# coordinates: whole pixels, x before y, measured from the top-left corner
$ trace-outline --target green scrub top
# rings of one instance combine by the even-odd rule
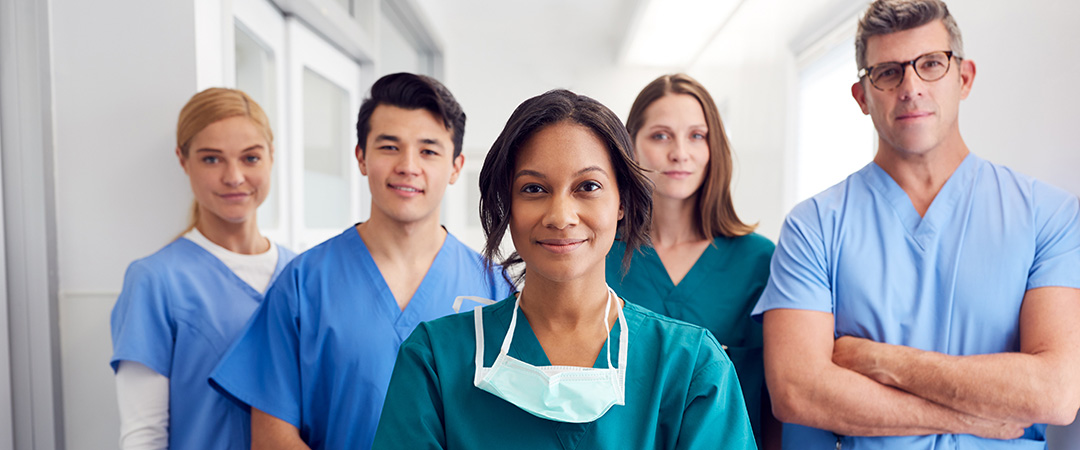
[[[749,316],[768,280],[770,260],[775,246],[769,239],[754,233],[738,237],[716,237],[677,286],[673,283],[655,250],[651,247],[643,247],[633,254],[628,271],[623,277],[622,266],[625,244],[617,239],[607,257],[607,281],[610,287],[630,301],[661,314],[706,328],[724,345],[738,375],[754,432],[760,446],[761,440],[761,414],[762,398],[767,395],[764,382],[762,327]]]
[[[624,405],[615,405],[602,417],[591,423],[561,423],[540,418],[474,385],[475,328],[472,311],[422,323],[401,346],[376,434],[373,449],[590,449],[622,447],[644,449],[756,449],[752,431],[732,364],[710,333],[705,329],[653,313],[627,302],[623,310],[629,334]],[[483,309],[485,366],[490,367],[497,355],[513,314],[514,296]],[[551,365],[524,315],[520,312],[509,355],[536,366]],[[612,361],[617,361],[620,325],[616,323],[609,337]],[[607,367],[606,351],[601,350],[594,367]]]

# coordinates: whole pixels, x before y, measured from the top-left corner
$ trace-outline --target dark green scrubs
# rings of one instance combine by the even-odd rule
[[[749,316],[769,278],[769,265],[775,245],[767,239],[755,233],[744,236],[731,238],[717,237],[699,258],[678,285],[674,285],[655,250],[650,247],[644,247],[634,254],[626,275],[622,275],[622,260],[626,245],[617,239],[607,257],[607,280],[610,287],[627,300],[664,315],[704,327],[710,331],[726,349],[736,368],[754,432],[760,446],[761,440],[761,401],[765,389],[764,382],[761,326]]]
[[[714,338],[705,329],[665,317],[627,302],[623,310],[629,332],[624,405],[615,405],[603,416],[591,423],[561,423],[540,418],[474,385],[475,328],[472,311],[421,324],[401,346],[375,439],[374,449],[519,449],[752,449],[756,448],[734,368]],[[489,367],[497,356],[514,310],[513,297],[483,309],[485,349],[484,364]],[[508,355],[534,365],[550,365],[524,314],[520,313]],[[609,337],[613,361],[617,361],[621,326],[616,323]],[[601,350],[594,367],[607,367],[607,353]]]

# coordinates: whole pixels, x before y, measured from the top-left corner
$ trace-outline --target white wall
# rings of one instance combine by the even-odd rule
[[[174,155],[176,114],[196,89],[194,1],[149,2],[134,0],[51,0],[57,160],[56,165],[62,371],[66,438],[69,448],[116,448],[119,426],[112,373],[107,363],[111,355],[109,313],[120,289],[125,268],[132,260],[152,253],[182,230],[191,193]]]

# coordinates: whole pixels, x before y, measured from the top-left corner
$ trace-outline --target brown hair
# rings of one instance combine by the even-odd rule
[[[177,125],[177,148],[185,160],[189,155],[191,140],[200,132],[211,124],[224,119],[239,116],[248,117],[265,138],[272,154],[273,150],[273,136],[268,117],[260,106],[249,96],[241,90],[223,88],[209,88],[194,95],[181,110]],[[188,225],[182,234],[194,228],[198,221],[200,212],[197,201],[193,201]]]
[[[628,267],[633,250],[648,242],[648,232],[651,222],[652,200],[652,184],[632,156],[630,138],[616,115],[594,99],[565,90],[554,90],[529,99],[516,108],[488,153],[480,173],[480,216],[486,239],[483,253],[488,265],[501,256],[500,245],[510,221],[513,174],[518,152],[532,136],[545,127],[563,122],[578,124],[590,129],[606,146],[614,169],[623,216],[618,222],[618,235],[626,243],[623,259],[623,270]],[[506,269],[522,261],[516,251],[500,263]]]
[[[639,93],[632,106],[626,123],[626,127],[632,142],[636,142],[636,137],[645,121],[645,110],[654,102],[669,94],[683,94],[693,96],[701,106],[705,117],[708,131],[707,138],[710,155],[702,185],[697,195],[696,212],[700,235],[710,239],[719,236],[730,237],[741,236],[751,233],[757,226],[743,223],[736,214],[731,196],[732,160],[729,144],[718,109],[709,93],[699,82],[687,75],[682,73],[662,76],[652,81]]]

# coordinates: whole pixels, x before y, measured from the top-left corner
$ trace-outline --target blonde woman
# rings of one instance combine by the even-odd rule
[[[202,449],[249,448],[250,436],[248,415],[208,385],[209,374],[262,300],[265,290],[295,254],[264,237],[257,227],[256,210],[269,194],[273,153],[273,137],[266,114],[247,94],[233,89],[211,88],[194,95],[181,111],[178,123],[176,155],[190,182],[195,199],[191,221],[186,232],[154,254],[132,263],[126,271],[123,289],[111,315],[114,353],[110,362],[115,372],[121,419],[121,449]]]

